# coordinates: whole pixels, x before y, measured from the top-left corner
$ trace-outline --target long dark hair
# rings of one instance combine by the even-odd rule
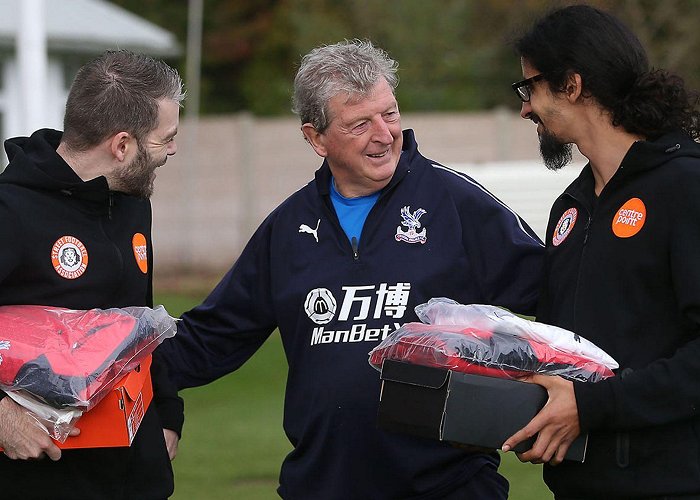
[[[636,35],[618,19],[607,13],[587,5],[575,5],[553,11],[535,23],[532,28],[515,42],[515,49],[521,57],[545,76],[553,92],[562,91],[571,72],[581,74],[584,96],[593,98],[612,114],[613,125],[623,127],[626,131],[652,139],[672,131],[683,130],[694,139],[700,138],[700,113],[697,109],[698,92],[686,90],[683,78],[668,71],[650,68],[646,52]]]

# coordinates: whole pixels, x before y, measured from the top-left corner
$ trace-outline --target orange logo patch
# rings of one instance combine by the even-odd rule
[[[68,279],[75,279],[81,276],[86,270],[88,263],[88,254],[86,249],[82,242],[75,237],[66,235],[58,239],[54,244],[51,251],[51,258],[54,269],[61,277]]]
[[[146,239],[144,235],[140,233],[135,233],[132,239],[132,246],[135,259],[138,266],[141,271],[145,274],[148,272],[148,263],[147,244]]]
[[[573,228],[577,219],[577,209],[572,207],[564,212],[557,224],[552,239],[552,244],[556,246],[560,245],[568,236]]]
[[[621,238],[627,238],[636,235],[642,228],[646,220],[646,207],[640,198],[633,198],[625,202],[613,217],[612,226],[612,230],[615,235]]]

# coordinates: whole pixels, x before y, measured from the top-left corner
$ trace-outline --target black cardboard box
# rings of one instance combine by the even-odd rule
[[[381,374],[382,384],[378,416],[378,423],[380,428],[441,440],[495,449],[499,449],[505,440],[527,424],[547,401],[547,391],[539,385],[508,379],[475,375],[395,361],[385,360]],[[588,435],[580,435],[567,451],[566,459],[584,462]],[[535,438],[519,444],[514,451],[523,452],[531,448]]]

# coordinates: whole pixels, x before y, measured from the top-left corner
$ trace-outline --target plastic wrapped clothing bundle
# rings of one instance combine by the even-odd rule
[[[612,369],[617,367],[617,363],[601,349],[568,331],[560,329],[547,332],[556,335],[566,335],[567,339],[577,338],[570,349],[567,340],[558,339],[554,342],[544,342],[541,335],[536,338],[532,332],[544,325],[514,316],[520,321],[513,321],[508,311],[490,306],[477,306],[472,308],[450,301],[452,305],[461,306],[453,312],[464,313],[463,307],[469,308],[470,318],[433,314],[435,310],[425,307],[431,303],[416,306],[416,311],[423,320],[444,322],[440,324],[407,323],[392,333],[370,352],[370,364],[380,371],[384,358],[469,373],[506,378],[520,378],[535,373],[561,376],[568,379],[590,382],[596,382],[614,375]],[[442,308],[445,299],[439,299],[432,305],[439,304]],[[454,320],[464,321],[458,325],[450,322]],[[583,349],[578,345],[584,341],[586,345]]]
[[[432,298],[426,303],[416,306],[415,311],[421,321],[426,324],[449,325],[464,325],[475,328],[489,331],[506,333],[546,344],[557,350],[578,355],[589,358],[613,370],[619,367],[618,363],[604,351],[588,340],[570,331],[558,327],[524,319],[504,309],[495,306],[476,304],[464,305],[447,298]]]
[[[0,388],[7,392],[23,391],[55,408],[74,408],[87,411],[96,405],[114,386],[121,377],[132,370],[166,338],[176,335],[176,319],[168,315],[162,305],[154,309],[143,307],[132,307],[121,309],[72,310],[63,308],[29,305],[0,306]]]

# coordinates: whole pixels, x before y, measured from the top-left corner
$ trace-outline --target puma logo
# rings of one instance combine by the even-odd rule
[[[308,233],[312,235],[317,243],[319,242],[318,235],[318,230],[320,223],[320,219],[318,219],[317,224],[315,229],[313,229],[309,226],[305,224],[301,224],[299,227],[299,232],[302,233]]]

